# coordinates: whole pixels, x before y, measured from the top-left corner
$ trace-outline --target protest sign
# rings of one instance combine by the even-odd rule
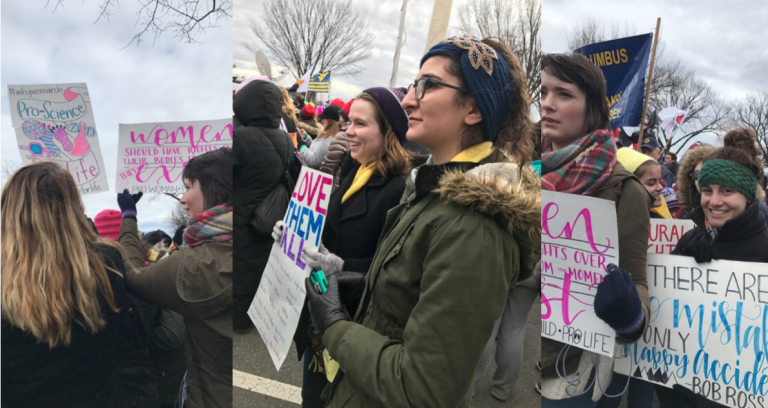
[[[765,396],[768,392],[768,270],[764,264],[729,261],[716,261],[698,265],[693,258],[673,255],[649,255],[647,269],[650,304],[649,326],[639,341],[619,348],[614,371],[667,387],[679,384],[709,399],[734,408],[768,406]]]
[[[542,191],[542,252],[541,261],[542,283],[541,302],[542,336],[607,356],[612,356],[614,351],[615,331],[594,313],[594,298],[599,284],[606,274],[605,268],[610,263],[619,264],[618,232],[615,206],[613,202],[584,196]]]
[[[573,51],[586,56],[601,69],[606,80],[608,105],[610,110],[610,124],[613,129],[625,126],[639,126],[642,114],[645,91],[645,76],[648,65],[652,43],[652,34],[635,36],[587,45]]]
[[[184,194],[182,171],[190,159],[207,152],[223,147],[232,147],[233,133],[232,118],[215,120],[178,122],[127,124],[119,124],[119,132],[116,189],[118,193],[127,188],[132,193],[168,193],[178,195]]]
[[[312,269],[301,261],[301,252],[304,247],[316,248],[320,246],[333,179],[330,175],[303,166],[284,219],[285,227],[281,242],[273,245],[268,262],[255,297],[249,309],[248,314],[261,336],[277,369],[281,367],[291,346],[292,339],[298,325],[300,314],[306,296],[305,281]]]
[[[656,254],[669,254],[675,247],[682,236],[688,231],[694,228],[695,224],[690,220],[658,219],[651,219],[649,231],[648,252]]]
[[[93,113],[86,83],[70,83],[66,84],[32,85],[8,85],[10,114],[23,164],[29,164],[42,161],[49,161],[59,164],[71,173],[82,195],[109,191]]]

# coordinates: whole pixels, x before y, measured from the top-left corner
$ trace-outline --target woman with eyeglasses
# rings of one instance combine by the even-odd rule
[[[480,41],[468,36],[448,39],[432,47],[422,59],[418,77],[401,104],[409,118],[406,138],[429,149],[431,156],[410,173],[400,204],[388,212],[378,246],[365,279],[361,301],[353,320],[338,299],[348,288],[334,273],[328,277],[328,290],[322,295],[307,283],[309,312],[329,353],[341,367],[333,383],[326,390],[329,407],[469,407],[472,399],[474,370],[512,288],[518,280],[531,276],[540,246],[540,203],[539,182],[526,164],[531,158],[533,128],[529,115],[530,105],[523,68],[507,46],[488,39]]]

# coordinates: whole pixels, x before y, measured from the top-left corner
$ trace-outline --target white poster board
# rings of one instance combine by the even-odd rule
[[[86,83],[71,83],[65,84],[31,85],[8,85],[9,107],[12,124],[14,128],[23,165],[43,161],[50,161],[60,165],[72,175],[82,195],[109,191],[107,180],[92,108]]]
[[[765,396],[768,392],[768,310],[768,266],[764,264],[725,261],[697,264],[693,258],[673,255],[649,255],[647,269],[651,313],[647,330],[638,342],[618,348],[614,371],[667,387],[679,384],[709,399],[734,408],[768,406]]]
[[[682,236],[688,231],[696,227],[692,220],[656,219],[651,219],[649,231],[648,254],[670,254],[675,247]]]
[[[616,332],[594,313],[594,299],[598,285],[607,273],[605,269],[609,263],[619,264],[618,232],[615,206],[613,202],[589,197],[542,191],[542,256],[541,261],[542,283],[541,303],[542,337],[548,338],[606,356],[613,356]]]
[[[281,368],[292,343],[306,295],[305,282],[312,269],[301,261],[301,252],[305,246],[316,248],[320,246],[333,180],[332,176],[303,166],[284,219],[285,227],[282,241],[273,245],[268,262],[255,297],[248,311],[249,316],[262,337],[277,370]]]
[[[132,193],[166,193],[181,195],[184,191],[182,176],[183,170],[190,159],[207,152],[223,147],[232,147],[233,133],[232,118],[214,120],[179,122],[124,124],[119,125],[118,155],[117,162],[116,191],[121,192],[127,188]]]

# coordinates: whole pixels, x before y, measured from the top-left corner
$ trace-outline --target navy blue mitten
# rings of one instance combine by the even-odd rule
[[[597,287],[594,306],[596,315],[614,329],[619,336],[627,340],[636,340],[642,333],[645,318],[638,292],[630,274],[626,271],[613,264],[608,264],[608,272],[603,281]]]

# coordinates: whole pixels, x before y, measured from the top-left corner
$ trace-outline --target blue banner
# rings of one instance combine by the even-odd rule
[[[613,129],[625,126],[639,126],[642,114],[645,89],[645,76],[648,65],[652,43],[652,34],[647,34],[608,41],[584,46],[574,51],[587,57],[601,69],[606,80],[607,86],[607,98],[610,111],[611,125]]]

